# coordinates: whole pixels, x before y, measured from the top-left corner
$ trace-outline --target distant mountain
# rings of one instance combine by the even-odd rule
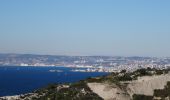
[[[62,55],[42,55],[26,54],[0,54],[0,65],[15,66],[20,66],[22,64],[33,65],[37,64],[52,65],[63,65],[63,63],[71,63],[75,61],[75,60],[79,60],[79,57],[64,56]]]

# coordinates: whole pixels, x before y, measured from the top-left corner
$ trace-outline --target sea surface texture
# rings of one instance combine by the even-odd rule
[[[47,86],[48,84],[59,83],[75,82],[81,80],[85,79],[89,77],[92,77],[105,75],[108,73],[90,72],[74,72],[70,71],[74,68],[58,67],[21,67],[17,66],[13,67],[8,66],[8,67],[1,66],[0,69],[0,96],[8,96],[21,94],[28,93],[40,88]]]

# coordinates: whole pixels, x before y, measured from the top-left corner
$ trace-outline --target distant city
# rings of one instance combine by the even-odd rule
[[[130,57],[112,56],[73,56],[49,55],[42,55],[24,54],[0,54],[0,66],[31,66],[40,67],[38,66],[45,67],[72,67],[76,69],[72,71],[83,72],[118,72],[122,70],[133,71],[142,68],[149,68],[147,67],[161,69],[170,68],[170,57],[159,58],[157,57],[136,57],[138,56]],[[81,68],[86,68],[84,69],[79,69]]]

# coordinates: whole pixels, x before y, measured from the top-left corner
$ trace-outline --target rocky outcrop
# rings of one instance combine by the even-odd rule
[[[129,100],[130,98],[130,96],[128,95],[118,87],[117,86],[113,84],[111,85],[112,84],[100,83],[88,83],[88,85],[91,89],[93,92],[97,94],[105,100],[127,100],[128,99]]]
[[[165,74],[167,75],[163,75],[147,76],[139,77],[138,80],[135,80],[131,82],[130,81],[127,87],[128,93],[132,96],[134,94],[139,94],[148,95],[152,96],[154,92],[155,89],[163,89],[165,85],[166,85],[169,80],[170,82],[170,74]]]
[[[148,76],[138,77],[138,79],[136,80],[126,82],[122,82],[118,84],[121,85],[126,84],[124,88],[119,88],[121,87],[117,85],[113,83],[114,84],[106,83],[88,83],[88,85],[93,92],[97,94],[105,100],[129,100],[133,99],[133,95],[136,94],[140,95],[153,96],[154,94],[154,90],[157,89],[164,89],[164,88],[168,81],[170,81],[170,74],[161,74],[163,75],[158,75]]]

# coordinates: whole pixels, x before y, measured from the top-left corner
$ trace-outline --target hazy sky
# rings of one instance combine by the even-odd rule
[[[170,0],[0,0],[0,53],[23,53],[46,54],[57,54],[61,55],[65,54],[70,55],[102,55],[125,56],[170,56]]]

